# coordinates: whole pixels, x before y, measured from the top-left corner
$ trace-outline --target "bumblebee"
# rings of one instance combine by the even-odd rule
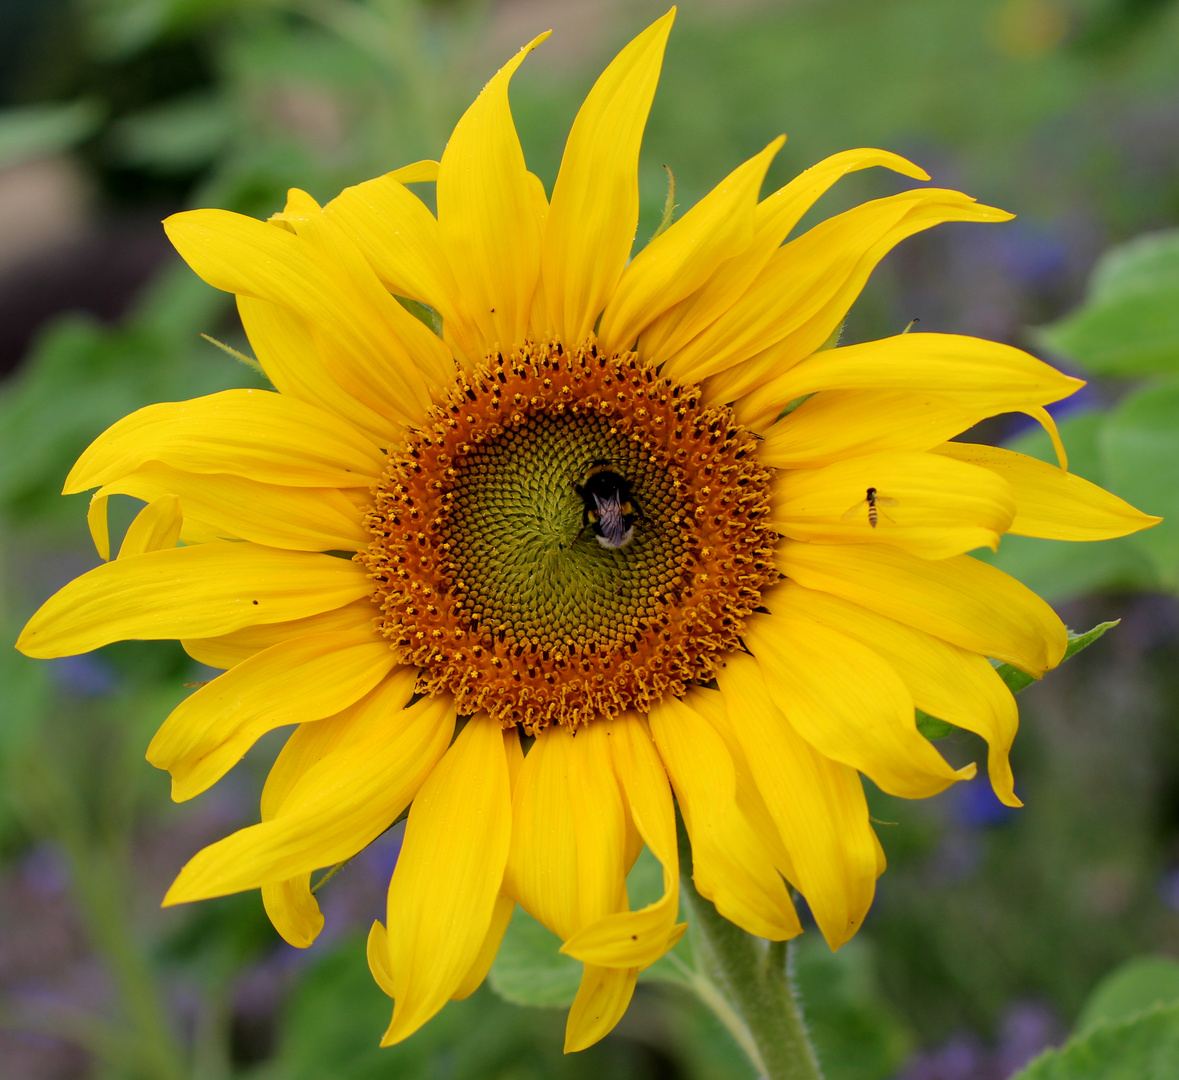
[[[574,539],[574,545],[587,527],[591,528],[599,543],[609,549],[622,549],[633,539],[638,515],[630,482],[612,469],[610,462],[598,460],[592,463],[583,484],[574,484],[574,489],[583,501],[582,527]]]

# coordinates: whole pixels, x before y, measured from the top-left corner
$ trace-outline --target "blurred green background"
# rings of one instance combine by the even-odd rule
[[[1070,1030],[1095,984],[1129,957],[1179,952],[1179,231],[1179,4],[1158,0],[689,0],[681,7],[643,149],[641,243],[657,226],[670,165],[684,206],[781,131],[790,135],[765,190],[833,151],[874,145],[909,155],[935,179],[1019,214],[1007,226],[947,225],[907,241],[884,262],[850,316],[844,342],[896,333],[917,316],[922,330],[969,333],[1018,344],[1092,382],[1057,411],[1075,470],[1171,521],[1145,535],[1084,546],[1008,538],[994,560],[1046,595],[1076,629],[1120,617],[1121,627],[1021,698],[1023,725],[1013,756],[1023,811],[1003,809],[980,778],[918,805],[872,795],[890,865],[864,932],[835,957],[811,931],[799,946],[797,976],[829,1080],[1000,1080]],[[7,643],[42,598],[96,561],[85,527],[86,496],[57,495],[71,461],[102,428],[138,406],[258,382],[198,334],[244,344],[232,307],[171,254],[158,219],[185,206],[218,206],[266,217],[295,185],[325,201],[345,186],[441,151],[451,126],[491,72],[540,29],[556,31],[513,80],[513,106],[529,163],[550,189],[577,104],[613,51],[662,10],[644,0],[1,0],[0,5],[0,613]],[[279,744],[266,738],[216,790],[178,807],[142,755],[151,731],[204,672],[175,646],[133,642],[74,659],[37,663],[0,648],[0,1075],[7,1080],[148,1080],[621,1077],[720,1080],[751,1075],[711,1015],[674,984],[647,982],[618,1030],[590,1052],[565,1059],[560,1050],[569,972],[556,964],[546,980],[518,971],[532,929],[515,924],[490,984],[392,1051],[375,1048],[389,1008],[367,973],[362,944],[398,850],[396,829],[347,867],[320,893],[328,923],[319,943],[301,954],[272,934],[255,894],[164,912],[157,905],[171,877],[197,847],[255,818],[260,781]],[[803,224],[905,186],[883,173],[848,177]],[[1047,440],[1006,417],[971,435],[1048,456]],[[974,737],[956,731],[939,744],[954,761],[986,758]],[[134,508],[111,509],[116,533]]]

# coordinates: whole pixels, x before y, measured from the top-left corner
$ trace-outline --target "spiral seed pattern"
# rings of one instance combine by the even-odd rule
[[[403,662],[420,667],[420,693],[454,692],[460,714],[485,709],[506,725],[518,723],[531,733],[553,722],[575,724],[633,709],[643,711],[665,693],[682,694],[689,683],[710,677],[726,652],[738,646],[742,621],[759,603],[761,589],[775,578],[769,517],[769,473],[756,461],[755,439],[736,425],[727,409],[701,408],[696,391],[660,378],[631,354],[604,358],[592,346],[569,354],[557,343],[527,346],[508,358],[496,356],[477,373],[464,375],[421,432],[392,457],[365,519],[375,539],[359,557],[375,580],[382,629]],[[577,490],[593,463],[603,461],[631,483],[638,515],[634,539],[622,549],[605,549],[582,524],[583,502]]]

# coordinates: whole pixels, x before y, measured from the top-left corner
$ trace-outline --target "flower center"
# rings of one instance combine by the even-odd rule
[[[526,345],[509,358],[496,356],[480,372],[465,374],[399,456],[393,454],[366,519],[375,540],[359,557],[375,579],[382,630],[403,662],[420,667],[419,692],[453,692],[460,715],[485,709],[504,724],[519,723],[532,733],[552,722],[573,724],[637,709],[713,674],[726,652],[737,647],[743,619],[759,604],[761,589],[777,577],[771,554],[775,536],[768,524],[769,472],[757,463],[754,439],[735,424],[728,410],[700,407],[697,391],[660,378],[631,354],[606,358],[590,346],[571,354],[556,344]]]

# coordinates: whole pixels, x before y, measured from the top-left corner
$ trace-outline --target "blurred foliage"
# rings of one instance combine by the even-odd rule
[[[851,315],[845,341],[892,333],[919,313],[923,326],[1028,342],[1094,378],[1085,410],[1060,416],[1073,470],[1170,521],[1141,535],[1089,545],[1007,538],[993,560],[1056,602],[1094,596],[1072,621],[1089,626],[1153,591],[1179,592],[1179,233],[1179,182],[1175,146],[1179,5],[1160,0],[805,0],[734,7],[700,1],[682,7],[643,149],[641,243],[659,225],[670,164],[685,207],[782,129],[791,134],[767,185],[851,145],[879,145],[909,155],[945,183],[1022,214],[1006,231],[954,225],[911,241],[885,263]],[[749,1074],[725,1029],[684,988],[688,944],[651,969],[620,1031],[583,1056],[561,1056],[563,1013],[578,966],[557,954],[554,937],[518,909],[487,986],[391,1051],[376,1048],[390,1011],[342,914],[308,956],[277,943],[253,894],[176,911],[155,909],[168,877],[199,843],[184,829],[212,804],[176,808],[141,754],[152,729],[200,672],[173,646],[131,642],[67,664],[0,654],[0,851],[11,868],[39,844],[62,854],[90,946],[110,973],[115,1004],[101,1013],[4,1011],[4,1022],[85,1045],[101,1078],[358,1077],[673,1077],[742,1080]],[[1179,764],[1173,634],[1159,660],[1103,640],[1086,663],[1031,689],[1015,763],[1027,809],[1015,815],[992,800],[983,777],[921,805],[871,796],[891,865],[865,932],[834,956],[811,930],[799,945],[795,976],[830,1080],[885,1080],[911,1050],[967,1027],[991,1036],[1013,1000],[1043,999],[1066,1021],[1082,1013],[1077,1041],[1030,1068],[1026,1080],[1151,1074],[1169,1052],[1175,1005],[1164,961],[1116,974],[1085,1004],[1091,986],[1129,955],[1179,948],[1179,925],[1160,884],[1179,855]],[[465,0],[11,0],[0,12],[0,168],[69,153],[95,185],[100,212],[155,215],[189,205],[216,205],[266,217],[298,185],[323,202],[345,186],[441,150],[462,108],[513,48],[544,27],[545,11]],[[95,560],[84,522],[86,497],[57,495],[72,460],[111,421],[145,404],[260,383],[257,375],[199,339],[202,332],[245,346],[230,305],[174,260],[115,327],[72,315],[47,326],[19,374],[0,388],[0,534],[6,568],[0,620],[12,633],[39,599]],[[513,80],[513,105],[530,165],[551,189],[571,117],[601,64],[659,5],[616,5],[605,28],[570,47],[553,40]],[[273,1033],[247,1046],[236,996],[251,977],[278,981]],[[816,215],[896,190],[896,180],[874,171],[845,179]],[[926,727],[956,764],[986,756],[972,735]],[[644,858],[628,883],[636,900],[658,889],[658,869]],[[247,760],[236,780],[249,801],[272,743]],[[1008,444],[1051,461],[1047,437],[1029,432]],[[169,837],[163,869],[149,869],[144,838]],[[1085,301],[1069,316],[1085,269],[1105,247]],[[240,809],[215,822],[221,830],[253,819]],[[1096,1071],[1114,1054],[1131,1072]]]
[[[1083,306],[1059,321],[1037,331],[1036,336],[1050,352],[1061,355],[1088,374],[1120,381],[1118,401],[1109,408],[1064,416],[1059,427],[1070,455],[1070,470],[1107,488],[1146,512],[1164,517],[1162,524],[1119,540],[1080,545],[1007,536],[991,561],[1054,602],[1102,589],[1121,588],[1179,591],[1179,414],[1179,229],[1145,236],[1111,249],[1097,262]],[[1010,444],[1013,448],[1049,461],[1055,460],[1047,435],[1037,430]],[[1145,380],[1137,385],[1125,385],[1131,379]]]
[[[1048,1050],[1012,1080],[1167,1080],[1179,1073],[1179,963],[1162,957],[1141,957],[1127,962],[1103,980],[1087,1001],[1077,1033],[1061,1050]]]

